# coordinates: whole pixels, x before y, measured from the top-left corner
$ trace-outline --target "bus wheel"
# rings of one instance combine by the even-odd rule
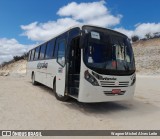
[[[57,93],[56,90],[56,81],[53,86],[53,91],[55,94],[56,99],[60,101],[64,101],[63,102],[67,101],[69,97],[65,95],[66,96],[63,96]]]
[[[35,80],[35,74],[33,72],[32,77],[32,85],[37,85],[37,82]]]

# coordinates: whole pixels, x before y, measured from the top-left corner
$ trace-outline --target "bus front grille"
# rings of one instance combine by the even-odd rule
[[[101,86],[104,87],[128,87],[129,86],[129,82],[128,81],[118,82],[118,85],[116,81],[100,81]]]

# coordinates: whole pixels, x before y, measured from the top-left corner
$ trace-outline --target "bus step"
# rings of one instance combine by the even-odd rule
[[[75,99],[78,99],[78,94],[72,95],[69,94],[69,96]]]
[[[73,96],[77,98],[78,98],[79,88],[75,87],[70,87],[70,89],[69,96]]]

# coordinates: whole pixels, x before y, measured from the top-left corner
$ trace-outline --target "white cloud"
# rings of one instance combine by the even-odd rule
[[[124,28],[120,27],[122,28],[117,28],[113,29],[115,30],[122,33],[126,35],[127,35],[130,39],[132,35],[133,37],[134,31],[130,30],[128,30]]]
[[[31,49],[29,48],[33,46],[31,45],[25,45],[21,44],[15,39],[0,38],[0,64],[3,62],[9,61],[9,60],[13,59],[13,56],[19,56],[28,51],[28,49]]]
[[[143,24],[139,24],[136,28],[134,32],[134,34],[139,35],[137,36],[143,37],[148,33],[154,34],[152,33],[160,32],[160,23],[155,24],[157,23],[141,23]]]
[[[105,1],[100,1],[98,2],[82,3],[78,4],[75,2],[69,3],[68,5],[61,8],[59,10],[57,13],[58,15],[63,16],[69,16],[76,20],[79,20],[83,22],[83,23],[87,23],[91,24],[98,25],[106,27],[115,25],[120,23],[121,15],[113,16],[108,9],[105,4]]]
[[[152,35],[155,33],[160,32],[160,23],[140,23],[135,25],[135,29],[133,30],[128,30],[124,28],[116,28],[114,29],[125,34],[129,37],[134,36],[132,35],[137,35],[141,38],[144,38],[146,34],[150,33]]]
[[[69,27],[74,25],[79,23],[71,18],[61,18],[63,19],[59,19],[56,21],[49,21],[46,23],[41,23],[35,22],[25,26],[23,24],[21,27],[25,32],[21,35],[24,35],[28,37],[28,39],[30,39],[36,41],[43,41],[47,40],[57,34],[63,31]]]
[[[88,24],[97,25],[105,27],[110,27],[119,24],[122,17],[122,15],[117,15],[115,16],[111,14],[111,13],[106,6],[105,0],[104,2],[103,0],[101,1],[86,3],[80,3],[72,2],[65,6],[60,8],[57,13],[60,17],[60,18],[55,21],[49,21],[45,23],[42,23],[34,22],[28,25],[22,25],[21,28],[24,32],[23,35],[28,37],[29,39],[39,41],[43,41],[47,40],[57,34],[74,25],[79,24]]]
[[[68,5],[61,8],[59,10],[57,13],[58,15],[63,16],[72,16],[74,19],[79,20],[85,20],[92,19],[92,18],[104,15],[108,13],[108,10],[106,6],[105,7],[105,2],[103,1],[99,1],[101,2],[84,3],[77,4],[76,2],[69,3]]]

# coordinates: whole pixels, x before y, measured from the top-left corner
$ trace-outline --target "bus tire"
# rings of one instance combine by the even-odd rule
[[[32,73],[32,85],[37,85],[37,82],[35,80],[35,75],[36,74]]]
[[[55,94],[56,99],[60,101],[64,101],[63,102],[67,101],[69,97],[65,95],[66,96],[59,95],[56,91],[56,82],[54,82],[53,87],[53,91]]]

